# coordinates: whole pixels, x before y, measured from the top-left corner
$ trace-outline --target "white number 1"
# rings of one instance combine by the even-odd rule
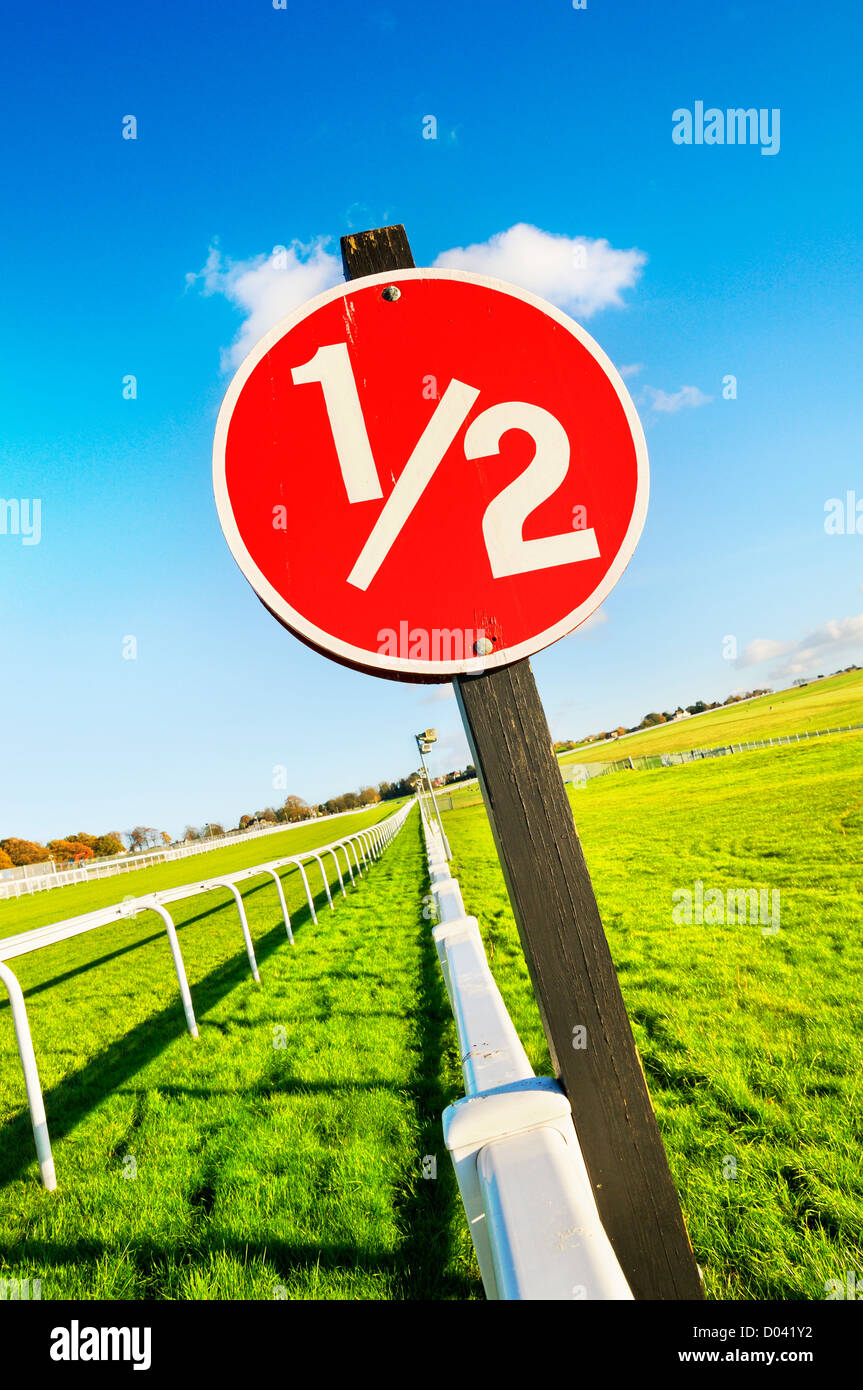
[[[529,434],[537,448],[529,466],[488,504],[481,526],[493,576],[499,578],[599,557],[599,548],[592,528],[524,541],[522,532],[525,519],[563,483],[569,467],[570,449],[567,433],[556,416],[538,406],[510,400],[483,411],[467,428],[464,447],[467,460],[498,454],[502,434],[513,428]],[[442,396],[388,497],[348,577],[348,582],[365,591],[373,580],[478,397],[480,390],[453,379]],[[310,361],[291,370],[294,384],[320,383],[349,503],[383,497],[346,343],[321,346]]]
[[[349,503],[378,499],[383,496],[367,432],[346,343],[321,346],[308,362],[291,370],[294,384],[321,383],[325,405]]]

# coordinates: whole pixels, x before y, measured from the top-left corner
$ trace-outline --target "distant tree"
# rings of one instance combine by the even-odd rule
[[[162,840],[165,845],[171,845],[171,837],[168,832],[164,830],[160,832]]]
[[[241,830],[245,830],[248,826],[252,824],[252,817],[247,814],[242,814],[239,820],[238,827]]]
[[[124,852],[124,846],[116,833],[111,833],[96,838],[94,846],[94,852],[97,857],[104,857],[119,854]]]
[[[651,727],[666,721],[664,716],[657,712],[651,712],[644,716],[640,727]]]
[[[692,715],[703,712],[709,707],[702,700],[698,700],[692,705],[686,707],[688,713]]]
[[[311,813],[311,809],[304,799],[292,793],[286,797],[281,810],[286,821],[293,823],[307,819]]]
[[[129,832],[130,846],[135,851],[145,848],[148,842],[149,831],[147,827],[139,825],[135,827]]]
[[[13,866],[20,866],[42,862],[50,859],[50,851],[41,844],[13,837],[0,841],[0,848],[6,852],[12,861]]]
[[[201,840],[201,831],[196,827],[188,825],[186,825],[184,839],[193,842]]]
[[[0,849],[0,870],[14,867],[12,859],[5,850]]]
[[[61,839],[49,842],[48,847],[51,857],[56,862],[65,862],[85,858],[93,857],[93,849],[77,840]]]
[[[411,773],[408,777],[402,778],[395,782],[378,784],[382,800],[386,800],[407,797],[413,795],[418,778],[416,773]],[[385,793],[383,787],[387,788]]]

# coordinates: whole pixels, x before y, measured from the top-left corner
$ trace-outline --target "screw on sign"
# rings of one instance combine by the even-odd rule
[[[568,633],[593,612],[618,578],[634,549],[645,515],[648,491],[646,446],[635,409],[612,364],[585,332],[559,311],[517,288],[463,272],[413,270],[375,276],[324,293],[278,325],[253,350],[234,378],[219,415],[214,456],[215,492],[222,526],[239,566],[273,614],[304,640],[352,666],[402,679],[439,680],[510,664]],[[430,544],[443,547],[443,558],[432,564],[423,556]]]
[[[341,238],[348,283],[309,302],[267,334],[241,365],[222,403],[214,444],[214,489],[222,529],[241,570],[274,616],[304,641],[342,663],[399,680],[453,682],[555,1069],[567,1096],[600,1216],[635,1298],[702,1298],[700,1281],[528,657],[571,631],[597,608],[624,571],[645,520],[648,486],[647,453],[638,415],[614,366],[583,329],[554,307],[511,285],[462,272],[416,270],[402,227],[389,227]],[[574,1029],[584,1030],[585,1047],[572,1047]]]

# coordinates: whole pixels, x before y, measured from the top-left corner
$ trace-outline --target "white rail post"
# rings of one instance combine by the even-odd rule
[[[280,877],[275,869],[267,867],[261,871],[271,875],[275,883],[286,929],[286,934],[291,945],[295,945],[291,925],[290,918]]]
[[[317,926],[318,922],[316,911],[307,876],[304,867],[298,858],[292,857],[288,862],[294,863],[300,871],[303,880],[310,912],[313,921]]]
[[[342,840],[335,843],[341,848],[345,854],[346,860],[346,864],[350,879],[352,885],[354,882],[354,876],[349,854],[345,841]]]
[[[322,847],[322,852],[331,854],[334,859],[340,888],[342,897],[345,898],[346,894],[343,880],[337,855],[334,848],[331,846]]]
[[[57,1183],[41,1088],[23,992],[17,979],[8,967],[0,961],[0,978],[5,984],[8,992],[19,1055],[23,1072],[36,1152],[43,1184],[48,1191],[56,1190]]]
[[[141,901],[141,907],[146,910],[148,908],[161,916],[165,925],[176,972],[188,1030],[191,1036],[196,1039],[199,1035],[183,960],[173,919],[166,909],[154,900],[155,899]]]
[[[308,853],[309,857],[313,857],[317,860],[320,870],[327,898],[331,911],[335,910],[327,877],[321,857],[317,852],[311,851]]]
[[[242,897],[238,889],[233,883],[226,881],[212,886],[223,886],[229,889],[235,898],[238,910],[248,958],[253,978],[256,984],[260,984],[260,977],[251,936],[248,924]]]

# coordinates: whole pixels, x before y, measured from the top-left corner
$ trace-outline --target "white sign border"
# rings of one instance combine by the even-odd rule
[[[265,606],[292,631],[316,648],[342,662],[374,674],[431,682],[450,680],[455,675],[477,674],[513,663],[530,656],[572,632],[599,607],[625,570],[639,540],[646,516],[649,491],[649,464],[645,437],[637,411],[619,373],[601,347],[580,325],[550,303],[523,289],[494,278],[463,271],[417,268],[366,276],[335,287],[311,299],[276,324],[251,350],[235,373],[223,399],[216,424],[213,449],[213,486],[219,522],[236,563]],[[539,310],[569,332],[594,358],[612,383],[629,423],[636,454],[636,494],[631,520],[613,563],[591,595],[565,617],[535,637],[483,657],[474,655],[458,661],[436,662],[389,656],[356,647],[319,628],[288,604],[259,569],[247,549],[236,524],[227,489],[225,453],[230,420],[241,391],[257,364],[283,336],[326,304],[373,286],[393,284],[420,279],[464,281],[516,298]]]

